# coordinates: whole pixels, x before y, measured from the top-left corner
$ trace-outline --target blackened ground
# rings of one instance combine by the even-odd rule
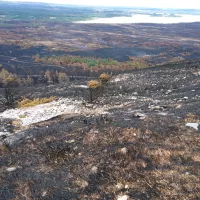
[[[129,74],[123,74],[112,78],[104,90],[104,96],[98,98],[93,106],[109,106],[108,115],[98,116],[97,112],[95,116],[61,116],[48,121],[36,124],[24,132],[26,136],[9,147],[1,146],[0,155],[0,199],[42,199],[46,200],[63,199],[100,199],[112,200],[121,195],[127,195],[133,200],[146,199],[158,200],[163,199],[200,199],[200,182],[199,178],[200,170],[200,133],[194,129],[184,126],[188,122],[200,123],[200,61],[191,61],[162,66],[149,69],[139,70]],[[60,96],[66,92],[69,97],[81,99],[86,89],[75,87],[70,84],[66,86],[53,91],[54,86],[45,92],[49,95],[53,95],[57,92]],[[16,166],[16,171],[9,172],[5,169]],[[41,95],[38,88],[31,92],[36,95]],[[112,108],[117,105],[122,108]],[[141,119],[144,114],[145,118]]]

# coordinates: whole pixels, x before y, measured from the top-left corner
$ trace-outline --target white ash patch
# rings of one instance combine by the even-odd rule
[[[128,75],[122,74],[124,75],[120,75],[112,79],[110,82],[115,83],[127,80],[129,77]]]
[[[54,117],[64,114],[78,113],[79,111],[78,106],[81,102],[69,100],[70,99],[59,99],[58,101],[54,101],[49,103],[39,105],[32,107],[23,108],[19,109],[13,109],[7,110],[4,112],[0,114],[0,117],[7,118],[18,119],[21,121],[21,125],[24,126],[26,126],[43,121],[45,121]]]
[[[107,109],[113,108],[116,106],[104,106],[96,107],[92,106],[91,108],[83,105],[82,102],[77,100],[65,98],[64,98],[59,99],[59,100],[44,104],[42,104],[32,107],[23,108],[19,108],[7,110],[2,113],[0,113],[0,118],[10,119],[15,120],[19,120],[21,126],[23,127],[27,127],[30,125],[44,121],[48,120],[57,116],[64,115],[74,115],[78,114],[83,115],[95,115],[108,114]],[[0,130],[0,135],[4,135],[6,130],[1,133],[1,131]]]
[[[77,88],[88,88],[88,86],[86,85],[73,85],[70,87]]]
[[[11,136],[12,134],[6,131],[4,132],[0,132],[0,137],[5,135],[6,136]]]

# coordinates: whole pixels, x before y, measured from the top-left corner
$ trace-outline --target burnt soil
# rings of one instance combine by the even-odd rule
[[[200,123],[200,61],[189,61],[139,70],[129,73],[116,76],[105,86],[103,94],[91,105],[97,107],[108,106],[108,114],[103,115],[79,116],[62,116],[36,124],[25,131],[24,137],[9,146],[2,145],[0,152],[0,199],[42,199],[46,200],[55,199],[104,199],[109,200],[116,199],[120,195],[128,195],[130,199],[171,199],[188,199],[200,199],[200,132],[184,125],[188,122]],[[86,89],[70,89],[70,85],[60,88],[58,96],[65,92],[69,98],[81,98]],[[55,94],[54,90],[58,85],[46,91],[46,95]],[[13,166],[17,167],[15,171],[9,172],[5,170]],[[35,88],[31,93],[38,93],[39,88]],[[119,105],[119,108],[111,108],[115,105]],[[75,82],[72,84],[82,84],[82,82]],[[145,115],[144,119],[140,118],[141,114]]]

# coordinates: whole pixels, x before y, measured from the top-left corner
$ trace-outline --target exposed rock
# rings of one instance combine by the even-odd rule
[[[72,140],[66,141],[66,143],[74,143],[75,141],[73,138]]]
[[[0,143],[3,139],[2,138],[6,139],[8,137],[12,135],[12,133],[7,131],[3,132],[0,132]]]
[[[191,127],[198,131],[200,131],[200,124],[198,123],[187,123],[186,125],[187,127]]]
[[[129,196],[128,195],[124,195],[119,197],[118,196],[117,200],[128,200],[129,198]]]
[[[164,112],[159,112],[158,115],[165,116],[167,116],[169,114]]]
[[[122,147],[120,151],[122,154],[126,154],[128,151],[128,150],[125,146],[123,149]]]
[[[11,172],[16,170],[18,168],[16,167],[10,167],[6,169],[6,171]]]
[[[178,104],[178,106],[177,104],[175,108],[179,109],[180,108],[183,106],[180,104]]]
[[[169,108],[170,108],[170,106],[164,105],[161,106],[157,105],[150,105],[148,108],[151,110],[165,110]]]
[[[165,94],[167,95],[173,92],[171,91],[173,90],[167,90],[167,92]]]
[[[177,101],[178,102],[186,101],[190,98],[188,97],[186,97],[186,96],[182,98]]]
[[[42,197],[45,197],[47,195],[47,191],[43,191],[45,192],[42,192]]]
[[[90,104],[88,102],[85,106],[89,108],[93,108],[94,106],[94,104]]]
[[[92,174],[97,173],[98,169],[96,166],[93,166],[91,169],[91,173],[94,173]]]
[[[76,106],[75,106],[73,101],[69,99],[66,99],[62,100],[57,100],[59,101],[44,104],[38,105],[34,107],[29,107],[21,109],[13,109],[7,110],[4,112],[0,114],[0,117],[7,118],[13,118],[12,126],[17,126],[21,125],[22,126],[26,126],[43,121],[45,121],[52,118],[60,115],[64,113],[68,114],[73,113],[73,114],[76,113],[78,108],[81,103],[82,102],[78,102]],[[59,102],[62,102],[65,101],[65,104]],[[21,117],[24,116],[26,117]]]
[[[146,115],[142,113],[137,112],[137,114],[136,112],[133,116],[138,118],[141,119],[145,119],[146,117]]]
[[[200,76],[200,71],[196,71],[198,72],[191,72],[196,76]]]
[[[128,98],[131,100],[137,100],[137,97],[135,96],[133,96]]]
[[[154,110],[161,110],[162,109],[161,106],[158,106],[153,105],[149,106],[149,109]]]

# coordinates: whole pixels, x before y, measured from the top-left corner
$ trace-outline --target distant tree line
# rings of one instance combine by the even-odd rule
[[[50,84],[67,82],[70,80],[65,72],[57,72],[59,71],[53,72],[47,69],[46,72],[44,74],[36,76],[36,77],[28,75],[20,76],[9,72],[0,65],[0,87],[10,87],[31,86],[35,84],[37,82],[36,79],[42,79],[41,83],[46,83]]]
[[[24,77],[26,76],[21,77],[9,72],[0,65],[0,88],[4,89],[3,90],[3,93],[1,93],[0,100],[0,104],[5,108],[15,108],[17,100],[19,100],[18,93],[21,86],[25,87],[34,86],[36,80],[35,77],[28,76]],[[36,78],[42,78],[44,84],[51,84],[68,82],[70,80],[65,72],[57,72],[59,71],[53,72],[49,70],[48,70],[43,74]]]
[[[52,56],[47,56],[41,57],[38,53],[37,55],[32,57],[35,62],[40,62],[48,64],[66,67],[72,67],[81,68],[85,71],[92,72],[102,72],[121,71],[125,71],[134,69],[143,68],[149,67],[146,61],[140,58],[134,57],[130,57],[130,60],[125,62],[120,62],[116,60],[110,58],[106,59],[101,58],[89,57],[73,56],[69,55],[59,56],[54,55]]]
[[[68,82],[69,80],[69,78],[65,72],[60,72],[56,71],[56,73],[53,72],[49,70],[46,71],[44,76],[47,81],[47,83],[61,83]]]
[[[21,78],[15,74],[9,72],[0,65],[0,87],[12,87],[10,86],[14,87],[22,85],[32,85],[33,83],[33,81],[31,77],[29,76]]]

